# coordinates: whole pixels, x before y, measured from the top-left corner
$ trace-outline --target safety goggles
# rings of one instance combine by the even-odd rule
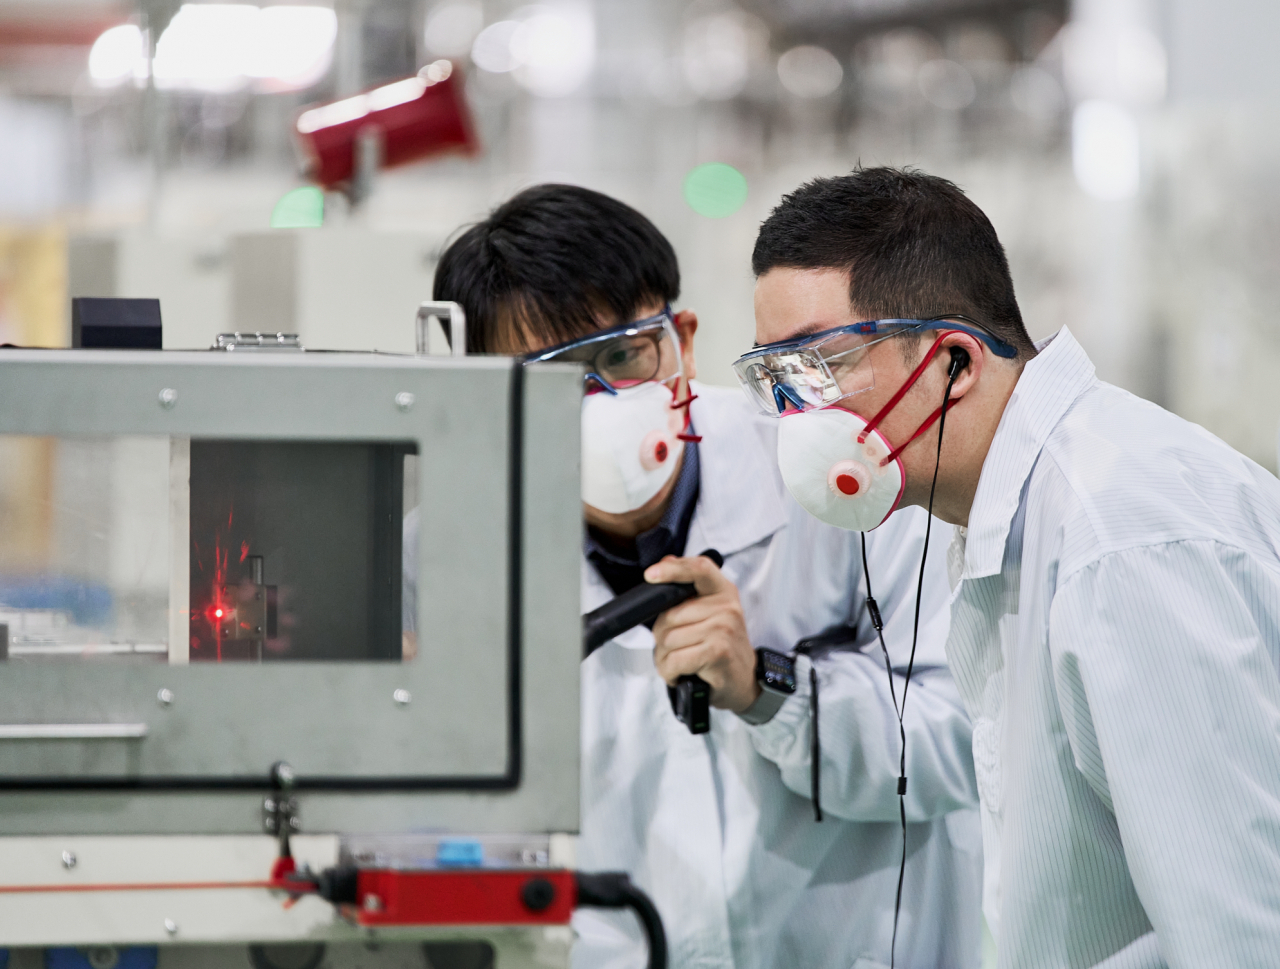
[[[618,390],[649,381],[665,382],[682,374],[680,345],[671,308],[667,305],[660,314],[637,321],[623,324],[532,354],[525,359],[529,362],[572,362],[585,364],[584,393],[603,392],[616,395]]]
[[[748,396],[761,412],[778,418],[789,411],[802,411],[825,407],[874,387],[874,370],[868,350],[877,343],[904,334],[941,330],[965,332],[979,339],[998,356],[1012,359],[1017,353],[1015,348],[985,331],[979,323],[958,314],[925,320],[887,319],[860,322],[823,331],[800,338],[761,346],[742,356],[734,363],[734,370]]]

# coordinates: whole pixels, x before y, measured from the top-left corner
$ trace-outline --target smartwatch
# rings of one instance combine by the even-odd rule
[[[772,719],[788,697],[796,692],[795,658],[766,648],[758,648],[756,652],[756,680],[761,688],[761,694],[751,706],[738,714],[746,722],[755,725],[763,724]]]

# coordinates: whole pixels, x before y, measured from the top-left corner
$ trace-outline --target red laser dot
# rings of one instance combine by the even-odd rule
[[[857,493],[860,489],[859,483],[853,475],[845,474],[839,474],[836,479],[836,484],[841,493],[851,496]]]
[[[655,448],[655,458],[660,463],[665,462],[668,456],[669,451],[666,442],[659,442]]]

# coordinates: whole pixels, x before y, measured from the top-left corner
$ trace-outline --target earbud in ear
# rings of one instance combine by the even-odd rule
[[[970,366],[970,357],[968,351],[961,347],[950,347],[951,362],[948,371],[949,379],[953,380],[958,377],[959,373]]]

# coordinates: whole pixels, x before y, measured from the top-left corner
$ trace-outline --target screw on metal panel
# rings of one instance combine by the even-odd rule
[[[394,702],[402,706],[407,705],[412,701],[411,692],[403,688],[399,688],[393,691],[393,698]]]
[[[403,391],[396,394],[395,399],[396,406],[402,411],[407,411],[412,408],[416,399],[414,393]]]
[[[178,931],[178,925],[173,919],[166,918],[163,923],[166,932],[170,935],[176,935]]]
[[[366,895],[363,901],[363,908],[369,912],[377,912],[381,911],[383,906],[380,896],[371,893]]]
[[[291,789],[296,781],[296,774],[291,765],[283,761],[279,761],[273,765],[271,774],[273,783],[279,788],[283,790],[287,790]]]
[[[166,409],[171,409],[175,406],[178,396],[176,389],[172,388],[163,388],[159,393],[158,397],[160,405]]]
[[[157,694],[157,701],[163,708],[168,706],[174,701],[174,694],[172,690],[168,688],[161,688]]]
[[[77,856],[72,852],[68,850],[64,850],[61,854],[61,859],[63,867],[69,870],[77,866],[78,860]]]

